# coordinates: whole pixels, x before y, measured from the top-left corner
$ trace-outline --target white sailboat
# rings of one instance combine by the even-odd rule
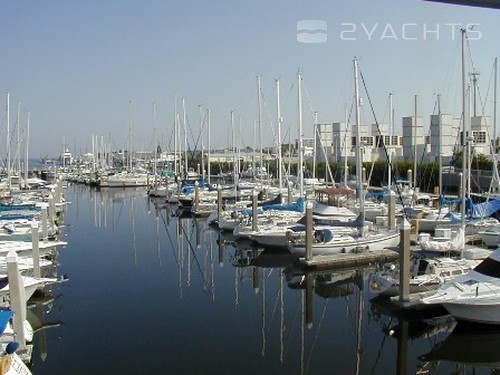
[[[380,250],[389,247],[396,246],[399,242],[399,232],[394,230],[389,230],[378,228],[365,221],[364,182],[362,179],[362,164],[360,128],[361,124],[359,88],[359,71],[358,62],[356,58],[353,59],[354,70],[355,102],[356,114],[356,150],[357,186],[359,190],[359,218],[351,225],[358,230],[348,233],[344,233],[336,231],[334,226],[330,229],[326,229],[318,233],[312,245],[312,255],[327,255],[345,253]],[[306,245],[304,240],[300,240],[289,245],[289,251],[302,256],[305,255]]]

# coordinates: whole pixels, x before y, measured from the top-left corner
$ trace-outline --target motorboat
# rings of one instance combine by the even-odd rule
[[[477,323],[492,324],[496,325],[500,324],[500,248],[495,250],[485,259],[474,268],[465,274],[452,279],[442,284],[433,295],[422,299],[422,303],[430,305],[441,305],[453,316],[458,320],[463,320]]]
[[[482,261],[475,259],[456,258],[436,256],[424,256],[414,253],[411,259],[410,269],[409,288],[410,293],[420,293],[435,290],[445,282],[455,277],[466,273]],[[372,277],[370,284],[370,289],[372,293],[384,296],[395,296],[399,294],[400,286],[400,268],[396,263],[385,264],[382,270],[375,273]]]

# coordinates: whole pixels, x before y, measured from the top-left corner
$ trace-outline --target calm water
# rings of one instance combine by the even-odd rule
[[[302,275],[287,265],[291,258],[285,254],[260,253],[245,246],[234,247],[201,220],[178,218],[176,210],[169,206],[157,206],[147,198],[143,190],[109,190],[99,192],[79,185],[69,185],[65,198],[72,203],[66,209],[63,239],[70,243],[60,251],[58,273],[68,275],[69,281],[52,287],[53,301],[44,307],[44,322],[62,324],[39,332],[35,338],[32,370],[34,374],[375,374],[417,373],[423,367],[424,373],[449,374],[460,368],[466,373],[491,374],[491,368],[461,364],[452,360],[475,361],[486,352],[491,354],[483,362],[500,361],[500,333],[466,331],[462,336],[457,331],[449,333],[454,323],[448,316],[435,319],[399,319],[384,312],[374,303],[367,285],[371,269]],[[448,338],[442,349],[458,343],[458,348],[451,351],[451,361],[426,363],[418,358]],[[471,354],[472,348],[478,349],[476,357]]]

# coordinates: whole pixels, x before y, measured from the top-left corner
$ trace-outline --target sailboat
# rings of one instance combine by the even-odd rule
[[[500,325],[500,248],[491,253],[489,256],[473,269],[466,274],[455,278],[443,284],[432,296],[422,299],[422,303],[431,305],[440,304],[444,306],[452,316],[458,319],[480,323],[493,324]],[[464,51],[466,31],[462,29],[462,49],[463,103],[464,138],[467,133],[465,122],[468,115],[467,108],[467,102],[465,92],[465,66]],[[462,204],[462,226],[465,220],[464,213],[466,204]],[[463,203],[465,201],[464,191],[462,194]],[[462,187],[465,187],[465,178],[462,182]],[[468,142],[466,147],[470,150],[470,143]]]
[[[380,250],[389,247],[396,246],[399,242],[399,231],[379,229],[365,221],[365,206],[362,176],[363,176],[362,170],[361,137],[360,132],[361,120],[360,107],[361,103],[359,95],[359,71],[358,62],[356,58],[353,59],[354,71],[355,95],[356,121],[356,150],[357,186],[359,190],[359,218],[351,222],[351,227],[358,229],[350,233],[338,232],[334,226],[329,229],[325,229],[320,232],[317,232],[312,246],[312,255],[327,255],[345,253]],[[293,254],[305,255],[306,241],[301,239],[287,246]]]

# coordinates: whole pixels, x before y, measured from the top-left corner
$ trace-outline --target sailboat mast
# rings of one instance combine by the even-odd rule
[[[348,128],[348,106],[346,102],[345,109],[345,132],[343,138],[344,158],[344,188],[347,188],[348,173],[347,152],[347,146],[348,138],[347,140]]]
[[[235,134],[234,115],[234,111],[230,112],[231,125],[231,129],[232,139],[231,138],[233,157],[233,179],[235,191],[236,194],[237,184],[238,186],[238,180],[236,162],[236,143]]]
[[[7,92],[6,112],[7,118],[6,120],[7,124],[7,134],[6,138],[7,156],[7,178],[8,188],[10,191],[11,187],[11,158],[10,137],[10,93]]]
[[[154,184],[155,188],[157,185],[157,136],[156,131],[157,133],[156,116],[156,104],[157,103],[153,102],[153,159],[154,157],[153,162]]]
[[[417,132],[417,95],[415,95],[414,98],[414,116],[413,133],[414,137],[413,138],[414,154],[413,156],[414,160],[413,181],[413,189],[416,189],[417,185]]]
[[[465,41],[466,39],[466,30],[462,28],[461,33],[462,54],[461,58],[462,68],[462,144],[462,168],[461,191],[461,226],[463,230],[465,227],[465,223],[466,209],[465,205],[466,199],[466,191],[467,159],[467,151],[466,147],[468,135],[468,109],[469,101],[467,95],[466,65]]]
[[[187,118],[184,97],[182,100],[183,120],[184,140],[184,159],[185,169],[184,167],[185,178],[187,178],[188,174],[189,167],[188,164],[188,156],[187,135]]]
[[[442,195],[443,182],[442,179],[442,156],[443,152],[442,151],[442,123],[441,102],[441,95],[438,94],[437,97],[438,114],[439,122],[439,128],[440,128],[438,140],[439,147],[438,160],[439,176],[438,174],[439,188],[439,195]]]
[[[174,153],[173,151],[174,159],[174,175],[178,177],[179,171],[177,154],[178,150],[178,132],[177,111],[177,96],[178,95],[174,94],[174,144]]]
[[[304,186],[303,163],[303,153],[302,136],[303,132],[302,113],[302,89],[301,87],[302,77],[299,69],[297,74],[298,98],[298,122],[299,126],[298,133],[298,161],[297,172],[299,180],[299,195],[302,199],[304,196]]]
[[[393,121],[393,98],[392,93],[389,93],[389,143],[388,164],[388,185],[389,189],[391,188],[392,184],[392,157],[393,147],[392,149],[393,129],[394,124]]]
[[[200,138],[201,142],[201,166],[202,176],[202,180],[205,181],[205,177],[204,150],[204,140],[202,135],[203,133],[203,125],[202,110],[201,105],[198,105],[199,113],[200,135],[201,134]]]
[[[20,139],[20,117],[21,101],[18,101],[17,112],[16,128],[17,142],[16,150],[17,156],[17,171],[19,178],[19,185],[21,182],[21,177],[20,179],[21,173],[21,154],[20,150],[21,150],[20,144],[21,146]]]
[[[495,57],[494,62],[494,92],[493,123],[494,147],[493,149],[494,151],[495,159],[495,167],[497,162],[496,158],[497,150],[496,146],[497,144],[497,82],[498,84],[497,77],[497,67],[498,59],[499,58]]]
[[[258,135],[259,139],[258,143],[259,147],[259,165],[261,173],[260,176],[262,176],[263,160],[262,139],[262,106],[261,85],[261,77],[257,75],[257,80],[258,102]],[[254,169],[254,173],[256,172]]]
[[[319,134],[318,128],[317,115],[317,111],[315,111],[313,117],[313,129],[314,143],[313,168],[312,166],[313,172],[313,179],[317,178],[316,177],[316,159],[318,151],[317,152],[318,144],[317,146],[318,132]]]
[[[129,100],[129,148],[128,152],[129,172],[133,171],[132,170],[132,123],[132,100]]]
[[[25,186],[26,190],[28,187],[27,183],[28,177],[28,172],[29,166],[28,168],[29,158],[29,139],[30,123],[30,119],[31,113],[32,112],[28,111],[27,120],[27,125],[25,141],[25,171],[24,176]]]
[[[277,100],[276,98],[277,106],[277,123],[278,127],[277,132],[277,145],[278,159],[277,172],[279,183],[279,193],[281,193],[283,188],[282,183],[282,160],[281,137],[281,129],[282,123],[280,103],[280,83],[279,79],[276,79],[276,90]]]
[[[359,195],[360,209],[360,213],[362,215],[364,221],[364,190],[362,174],[362,161],[361,152],[362,150],[360,130],[361,118],[360,108],[361,106],[361,101],[359,95],[359,79],[358,62],[356,58],[353,59],[354,71],[355,95],[355,104],[356,126],[356,182],[358,190]]]
[[[208,139],[207,141],[208,145],[207,164],[207,177],[208,183],[210,186],[211,180],[211,168],[210,164],[211,160],[211,142],[210,135],[211,131],[210,126],[210,111],[211,110],[207,109],[207,130],[208,136],[207,134]]]

